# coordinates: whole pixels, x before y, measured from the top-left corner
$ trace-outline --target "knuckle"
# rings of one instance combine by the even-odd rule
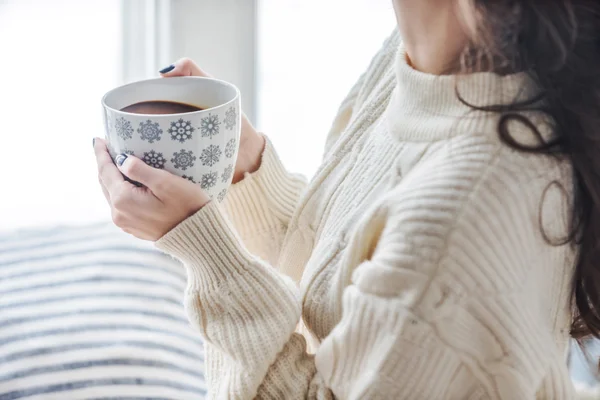
[[[169,191],[171,187],[171,186],[170,182],[166,179],[158,179],[156,183],[155,183],[153,187],[154,191],[155,191],[159,193],[164,193]]]
[[[182,66],[186,66],[184,67],[190,66],[194,64],[194,62],[191,58],[187,57],[184,57],[180,59],[179,62]]]
[[[140,169],[140,160],[132,157],[130,157],[130,158],[127,162],[123,164],[122,169],[123,173],[127,176],[130,177],[130,175],[136,176]]]
[[[113,210],[111,214],[112,220],[115,225],[123,229],[126,223],[126,219],[125,215],[121,212],[117,210]]]
[[[98,174],[100,179],[102,179],[102,176],[106,175],[107,165],[106,163],[103,163],[98,166]]]
[[[112,204],[114,209],[117,210],[122,210],[126,207],[129,202],[129,196],[126,192],[122,191],[118,192],[112,196]]]

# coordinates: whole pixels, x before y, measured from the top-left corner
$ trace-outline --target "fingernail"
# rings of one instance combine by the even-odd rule
[[[159,73],[164,74],[169,72],[173,70],[176,67],[172,64],[160,70]]]
[[[116,157],[115,161],[118,166],[122,166],[122,165],[125,161],[127,159],[127,155],[125,154],[120,154]]]
[[[93,146],[95,146],[95,138],[93,138]]]

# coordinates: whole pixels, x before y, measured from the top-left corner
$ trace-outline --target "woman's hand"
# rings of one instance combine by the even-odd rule
[[[133,156],[117,155],[116,166],[108,153],[105,141],[96,137],[94,141],[94,148],[97,160],[99,181],[105,196],[110,206],[113,222],[124,231],[141,239],[156,241],[185,219],[195,213],[211,200],[201,188],[189,181],[162,170],[146,165],[143,161]],[[139,187],[125,180],[122,174],[132,180],[142,184],[146,187]]]
[[[245,173],[250,173],[254,172],[260,167],[262,154],[264,150],[265,140],[263,136],[259,134],[248,120],[245,115],[242,114],[240,145],[237,161],[234,172],[233,183],[237,183],[244,178]],[[194,76],[209,77],[211,76],[201,69],[190,59],[184,58],[171,65],[161,70],[161,74],[165,77],[188,76]]]

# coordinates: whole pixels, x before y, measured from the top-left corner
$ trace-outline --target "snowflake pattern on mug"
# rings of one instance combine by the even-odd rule
[[[237,112],[235,108],[231,107],[226,111],[225,116],[224,123],[227,130],[229,130],[233,129],[236,124],[237,118]]]
[[[208,189],[213,187],[216,185],[218,176],[217,172],[209,172],[211,173],[204,174],[202,175],[201,184],[201,188],[204,189]]]
[[[144,152],[144,155],[142,159],[145,163],[155,168],[162,169],[163,169],[166,162],[166,159],[164,158],[162,153],[156,152],[152,150],[148,152]]]
[[[154,141],[159,141],[163,132],[158,123],[153,122],[150,120],[140,122],[137,132],[140,134],[142,140],[146,140],[150,143],[154,143]]]
[[[209,137],[211,138],[219,133],[220,127],[219,129],[220,123],[218,115],[209,114],[208,116],[201,119],[201,126],[200,126],[202,137]]]
[[[222,182],[225,183],[229,181],[230,180],[233,173],[233,164],[230,164],[230,165],[226,167],[221,176]]]
[[[224,200],[227,193],[227,189],[223,189],[217,196],[218,201],[221,202]]]
[[[179,121],[172,122],[170,127],[167,132],[171,135],[171,139],[178,141],[181,143],[185,142],[187,140],[192,138],[192,134],[196,129],[191,125],[191,121],[185,121],[182,119],[177,120]]]
[[[134,151],[128,149],[124,149],[122,152],[122,154],[125,154],[129,156],[130,155],[135,156]]]
[[[183,175],[182,178],[186,179],[195,184],[196,182],[192,176]]]
[[[235,137],[227,142],[225,149],[225,154],[227,158],[232,158],[235,152],[236,148],[235,149],[236,143]]]
[[[212,166],[219,162],[220,157],[222,153],[221,149],[216,145],[211,145],[204,149],[201,154],[200,157],[203,166]]]
[[[194,156],[192,151],[186,151],[182,149],[178,152],[173,153],[173,157],[170,162],[173,163],[175,168],[180,169],[185,171],[189,167],[194,167],[194,162],[197,158]]]
[[[122,117],[116,119],[115,124],[115,130],[118,136],[124,140],[133,138],[133,132],[134,130],[129,121]]]

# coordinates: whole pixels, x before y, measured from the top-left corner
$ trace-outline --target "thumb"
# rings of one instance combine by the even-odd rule
[[[197,66],[191,59],[187,58],[183,58],[168,66],[164,68],[159,71],[163,77],[190,76],[210,77],[210,75]]]
[[[120,171],[128,178],[133,181],[138,182],[150,189],[153,193],[157,194],[155,191],[164,186],[164,183],[170,174],[164,170],[152,167],[137,157],[125,154],[120,154],[115,157],[115,162]],[[158,153],[157,156],[162,158],[162,154]]]

